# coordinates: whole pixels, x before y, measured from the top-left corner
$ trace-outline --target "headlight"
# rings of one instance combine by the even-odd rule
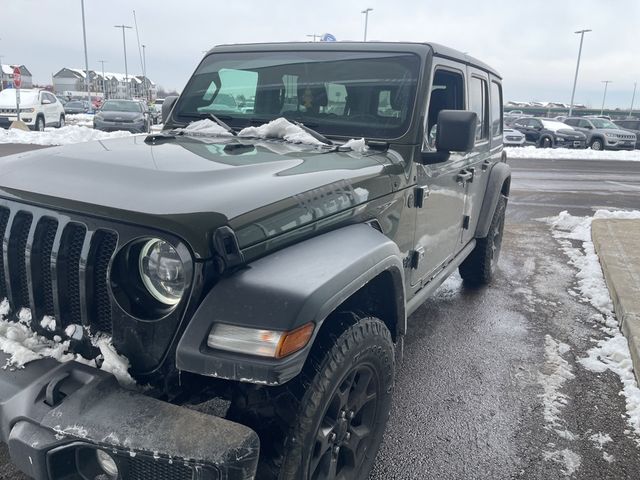
[[[605,133],[605,137],[606,136],[610,138],[617,138],[618,136],[617,134],[613,133]]]
[[[140,251],[139,266],[140,276],[145,287],[154,298],[165,305],[176,305],[181,299],[185,290],[185,276],[183,264],[175,248],[165,241],[158,239],[152,239],[147,242]]]
[[[20,111],[22,113],[32,113],[36,110],[33,108],[21,108]]]

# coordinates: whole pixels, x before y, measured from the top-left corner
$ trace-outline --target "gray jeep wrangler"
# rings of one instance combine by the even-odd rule
[[[11,313],[1,326],[20,321],[39,334],[39,338],[76,354],[74,361],[60,362],[41,353],[23,367],[0,370],[0,433],[16,466],[36,479],[357,479],[369,476],[389,414],[396,365],[409,317],[456,268],[469,285],[490,282],[499,256],[510,177],[502,142],[501,76],[479,61],[440,45],[416,43],[297,43],[219,46],[205,56],[178,99],[165,100],[163,132],[42,150],[3,158],[0,162],[0,294]],[[131,363],[128,372],[143,389],[119,385],[100,342],[106,340]],[[15,361],[9,342],[1,342],[3,363]],[[233,107],[215,98],[229,95],[252,108]],[[217,405],[218,415],[197,405]]]

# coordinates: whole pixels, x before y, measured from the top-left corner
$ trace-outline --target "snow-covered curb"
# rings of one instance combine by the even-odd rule
[[[94,114],[81,113],[83,114],[66,114],[65,119],[67,125],[73,125],[84,126],[88,127],[93,128],[93,124]]]
[[[592,319],[599,324],[600,330],[606,334],[606,338],[593,340],[596,346],[590,349],[585,357],[577,360],[583,367],[591,371],[599,373],[609,370],[618,375],[623,385],[622,394],[625,398],[628,424],[636,435],[635,439],[640,447],[640,391],[634,375],[631,356],[627,341],[621,332],[613,311],[613,306],[600,264],[591,239],[591,223],[594,218],[640,218],[640,211],[614,211],[598,210],[593,217],[576,217],[563,210],[558,216],[547,219],[551,227],[553,236],[558,240],[564,253],[568,256],[570,264],[576,268],[577,287],[578,293],[583,300],[593,306],[600,313],[594,315]],[[582,242],[581,248],[574,246],[573,241]]]
[[[609,150],[603,151],[597,151],[589,149],[569,149],[565,148],[545,149],[529,146],[525,147],[506,147],[507,158],[516,159],[540,159],[585,160],[610,160],[633,161],[640,161],[640,150],[626,151],[613,151]]]
[[[18,321],[14,322],[6,319],[10,312],[9,302],[5,299],[0,304],[0,350],[10,356],[4,368],[23,368],[28,363],[42,358],[49,357],[61,362],[67,362],[73,360],[112,373],[118,380],[121,385],[128,387],[134,386],[135,382],[128,372],[129,362],[125,357],[117,353],[112,343],[111,337],[105,336],[90,337],[94,346],[100,350],[101,354],[94,360],[88,360],[81,356],[70,352],[70,339],[79,330],[82,334],[83,327],[79,326],[65,329],[66,341],[57,335],[51,340],[34,332],[29,326],[32,321],[31,312],[27,309],[22,309],[18,314]],[[40,322],[41,326],[49,330],[55,330],[55,320],[50,317],[45,317]]]
[[[0,144],[8,143],[46,145],[65,145],[112,138],[127,137],[133,134],[124,131],[108,132],[104,132],[83,126],[71,125],[60,128],[48,128],[43,132],[29,131],[25,131],[18,129],[0,129]]]

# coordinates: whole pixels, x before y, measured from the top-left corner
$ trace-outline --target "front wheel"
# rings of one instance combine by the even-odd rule
[[[44,117],[40,116],[39,115],[36,119],[36,121],[34,129],[41,132],[44,131],[45,127],[45,124]]]
[[[548,137],[543,137],[541,140],[540,144],[541,148],[552,148],[553,144],[552,140]]]
[[[64,115],[60,115],[60,118],[57,126],[59,127],[57,128],[61,128],[65,126],[65,117]]]
[[[501,194],[497,204],[489,231],[486,237],[477,239],[475,248],[463,262],[459,268],[459,272],[465,283],[472,285],[479,285],[488,284],[492,279],[496,269],[501,249],[507,200],[505,196]]]
[[[603,150],[604,145],[602,140],[597,138],[591,142],[591,149],[594,150],[598,151]]]
[[[382,321],[374,317],[361,317],[352,312],[325,320],[335,322],[337,328],[319,333],[302,373],[283,387],[275,388],[271,400],[275,405],[275,417],[254,417],[248,424],[257,431],[261,439],[261,456],[257,479],[265,480],[322,480],[343,479],[364,480],[368,478],[381,442],[390,411],[394,377],[394,347],[389,330]]]

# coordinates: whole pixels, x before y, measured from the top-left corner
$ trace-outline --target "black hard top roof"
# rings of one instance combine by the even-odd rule
[[[460,51],[435,43],[403,42],[379,42],[375,41],[361,42],[343,41],[339,42],[294,42],[272,43],[236,44],[218,45],[208,52],[216,52],[269,51],[306,50],[310,51],[317,50],[329,51],[333,50],[342,51],[372,51],[407,52],[419,54],[425,54],[428,50],[432,50],[434,55],[458,61],[486,71],[501,79],[500,74],[490,66]]]

